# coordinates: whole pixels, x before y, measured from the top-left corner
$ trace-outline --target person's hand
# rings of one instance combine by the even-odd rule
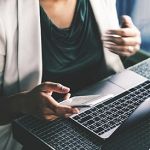
[[[51,119],[51,115],[68,117],[69,115],[74,114],[79,112],[80,111],[76,108],[73,108],[69,106],[65,106],[58,103],[52,96],[53,92],[59,93],[62,94],[66,94],[64,99],[69,98],[70,96],[69,92],[70,90],[69,88],[62,85],[58,83],[48,82],[46,82],[36,87],[32,90],[31,91],[24,94],[24,97],[21,104],[21,108],[20,109],[22,113],[27,113],[35,115],[40,115],[38,116],[47,119]]]
[[[136,28],[131,19],[129,16],[122,16],[122,28],[114,30],[110,30],[106,31],[106,33],[102,38],[102,39],[104,42],[104,47],[108,48],[111,52],[115,53],[121,56],[127,56],[127,57],[132,55],[136,53],[140,48],[141,40],[140,31]]]

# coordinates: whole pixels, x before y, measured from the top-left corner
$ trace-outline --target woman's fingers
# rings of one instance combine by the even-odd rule
[[[48,93],[43,92],[42,95],[43,93],[44,104],[45,102],[44,107],[46,107],[50,109],[55,112],[55,110],[59,104],[52,96],[47,94]]]
[[[79,113],[79,110],[77,108],[73,108],[70,106],[61,105],[57,106],[57,107],[55,111],[58,116],[62,116],[63,114],[63,116],[67,114],[75,114]]]
[[[123,16],[122,21],[122,26],[123,28],[112,30],[108,30],[104,36],[102,38],[104,45],[104,46],[112,52],[122,56],[130,56],[134,54],[140,49],[141,39],[140,32],[134,25],[130,17],[126,16]]]
[[[71,89],[67,87],[60,84],[60,83],[49,82],[46,82],[42,83],[42,84],[38,86],[38,90],[40,91],[47,92],[52,93],[50,92],[64,93],[68,93],[70,90]]]
[[[133,46],[126,46],[118,45],[109,43],[104,45],[106,46],[105,47],[111,51],[112,52],[117,54],[121,56],[130,56],[136,53],[140,48],[140,46],[139,45]]]
[[[68,93],[64,96],[64,100],[66,100],[70,98],[71,97],[71,93]]]
[[[46,105],[46,107],[50,109],[52,111],[49,111],[49,114],[52,114],[58,116],[65,116],[65,114],[74,114],[79,113],[79,110],[77,108],[73,108],[69,106],[62,105],[56,101],[53,97],[45,95],[47,94],[45,93],[44,93],[47,100]]]
[[[52,121],[58,118],[58,116],[52,115],[48,115],[44,116],[44,119],[47,120]]]
[[[133,36],[139,36],[140,34],[141,33],[137,30],[138,29],[134,27],[132,28],[123,28],[111,30],[106,31],[106,34],[111,35],[117,35],[123,37],[133,37],[131,36],[135,37]]]
[[[118,45],[110,44],[111,43],[107,44],[106,43],[105,47],[111,50],[118,52],[127,52],[131,53],[135,52],[135,54],[137,50],[138,52],[139,46],[139,45],[132,47],[134,46],[126,46]]]
[[[54,118],[50,116],[55,116],[59,117],[60,116],[64,117],[68,117],[74,114],[78,114],[79,112],[80,111],[76,108],[73,108],[69,106],[65,106],[59,105],[61,106],[57,106],[57,107],[54,111],[48,108],[44,109],[43,112],[43,118],[48,119],[48,118],[50,119]]]
[[[104,45],[109,43],[106,42],[111,42],[117,45],[127,46],[131,46],[140,45],[141,43],[141,39],[138,37],[133,37],[135,38],[131,37],[123,37],[109,36],[105,36],[103,39],[103,41],[107,41],[103,43],[105,44]]]
[[[73,108],[69,106],[65,106],[60,104],[52,97],[52,93],[54,92],[66,94],[65,97],[65,99],[69,99],[71,95],[72,94],[68,93],[70,90],[69,88],[62,85],[58,83],[49,82],[45,82],[38,86],[33,89],[32,91],[28,92],[29,98],[28,102],[26,105],[25,113],[26,112],[32,114],[37,114],[42,118],[48,119],[52,118],[50,117],[51,115],[58,116],[64,116],[64,117],[69,114],[74,114],[79,113],[79,110],[77,108]]]
[[[48,97],[46,93],[41,94],[43,95],[42,100],[43,100],[42,104],[38,104],[41,105],[37,107],[37,110],[35,110],[32,112],[30,113],[40,118],[42,118],[48,120],[53,120],[54,118],[62,116],[63,117],[67,117],[67,116],[69,117],[70,115],[79,113],[79,110],[76,108],[72,108],[72,107],[59,104],[56,100],[53,99],[53,97],[49,96]]]

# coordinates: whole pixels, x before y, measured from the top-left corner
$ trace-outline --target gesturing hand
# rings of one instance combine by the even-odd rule
[[[131,19],[129,16],[122,16],[122,28],[114,30],[108,30],[105,35],[104,35],[102,39],[103,39],[104,43],[104,47],[108,48],[110,51],[115,53],[121,56],[130,56],[136,53],[140,48],[141,40],[140,31],[136,28]]]
[[[69,106],[65,106],[60,104],[52,97],[52,93],[54,92],[59,93],[66,94],[66,98],[67,96],[67,95],[70,90],[69,88],[62,85],[58,83],[48,82],[46,82],[36,87],[32,90],[24,95],[24,97],[21,110],[22,110],[23,113],[28,113],[37,115],[38,114],[42,117],[46,119],[49,119],[51,115],[59,116],[63,116],[67,117],[69,115],[76,113],[80,112],[79,111],[77,108],[73,108]]]

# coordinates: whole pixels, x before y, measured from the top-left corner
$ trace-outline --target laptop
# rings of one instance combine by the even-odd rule
[[[80,98],[76,97],[75,98],[74,102],[72,99],[71,103],[67,103],[70,105],[80,105],[86,106],[91,105],[91,107],[86,109],[87,108],[80,109],[80,114],[74,115],[70,117],[74,122],[90,131],[91,132],[102,139],[106,139],[121,125],[123,121],[127,119],[129,116],[137,107],[139,105],[145,100],[144,98],[144,94],[146,95],[145,98],[149,97],[150,93],[149,94],[145,88],[149,85],[149,81],[146,79],[128,70],[125,70],[125,71],[117,75],[115,75],[107,79],[108,85],[104,86],[105,82],[104,83],[102,87],[104,91],[103,95],[106,95],[104,96],[98,95],[88,96],[79,97]],[[117,94],[117,93],[123,91],[118,88],[120,88],[124,90],[124,92],[118,95]],[[138,86],[134,87],[134,86],[139,84],[140,82],[142,83]],[[100,91],[100,88],[97,89]],[[118,92],[117,89],[118,89],[120,90]],[[143,94],[141,97],[141,93]],[[90,91],[89,88],[88,91]],[[117,87],[114,86],[116,85]],[[66,100],[69,101],[71,100]],[[75,102],[77,101],[78,103]],[[115,93],[116,90],[116,94]]]
[[[59,119],[55,121],[51,122],[47,122],[30,116],[25,116],[14,121],[13,125],[14,135],[22,144],[38,146],[38,148],[41,146],[40,150],[42,149],[59,149],[57,150],[66,149],[83,149],[89,150],[96,149],[100,149],[106,139],[110,138],[124,121],[133,113],[136,108],[150,96],[150,81],[143,77],[129,70],[126,70],[116,75],[114,75],[103,81],[85,89],[77,93],[76,95],[82,95],[87,96],[87,101],[94,105],[89,108],[81,108],[80,114],[74,115],[67,119]],[[86,95],[93,95],[93,99],[92,96]]]

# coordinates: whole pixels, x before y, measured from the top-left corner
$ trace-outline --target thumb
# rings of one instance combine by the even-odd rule
[[[71,96],[71,95],[72,94],[68,93],[64,96],[64,100],[68,100]]]
[[[131,17],[127,16],[128,15],[123,15],[122,18],[121,23],[123,24],[121,26],[122,28],[133,27],[134,25],[132,21]]]

